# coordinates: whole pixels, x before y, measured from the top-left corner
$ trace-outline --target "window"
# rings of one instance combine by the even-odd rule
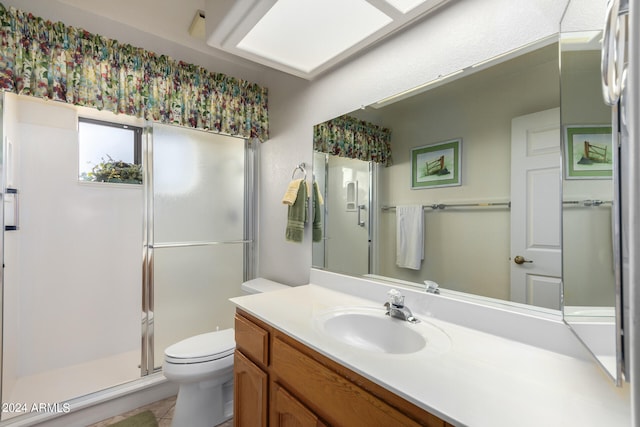
[[[142,129],[138,127],[83,118],[79,118],[79,180],[86,182],[104,182],[134,184],[142,184],[142,163],[141,159],[142,145]]]

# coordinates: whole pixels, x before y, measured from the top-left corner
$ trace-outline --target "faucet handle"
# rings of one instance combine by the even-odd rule
[[[428,293],[440,294],[439,286],[436,282],[429,280],[425,280],[424,282],[426,286],[424,290]]]
[[[395,289],[390,289],[387,294],[389,298],[389,302],[394,306],[400,308],[404,307],[404,297],[399,291]]]

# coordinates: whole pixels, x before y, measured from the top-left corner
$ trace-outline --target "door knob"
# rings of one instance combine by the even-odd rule
[[[533,261],[531,260],[527,260],[522,256],[519,255],[515,257],[514,260],[515,263],[520,265],[524,263],[533,263]]]

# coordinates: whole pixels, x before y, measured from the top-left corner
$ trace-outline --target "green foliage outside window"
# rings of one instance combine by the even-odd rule
[[[121,160],[114,160],[107,154],[108,160],[104,159],[92,168],[91,172],[83,172],[80,176],[80,181],[99,182],[124,183],[138,184],[142,184],[142,166],[138,164],[128,163]]]

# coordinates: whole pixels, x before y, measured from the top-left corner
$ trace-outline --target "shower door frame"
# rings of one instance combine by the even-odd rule
[[[202,241],[167,243],[156,244],[154,237],[153,139],[153,122],[148,122],[145,126],[143,136],[143,156],[144,210],[142,273],[142,310],[146,315],[146,320],[142,325],[141,348],[141,377],[161,371],[161,367],[155,368],[154,351],[154,325],[150,321],[149,316],[154,310],[154,253],[155,249],[169,248],[243,244],[243,281],[249,280],[255,277],[255,271],[256,259],[255,254],[256,206],[255,193],[257,156],[259,152],[257,146],[259,142],[255,139],[240,138],[236,136],[210,132],[200,129],[184,128],[193,130],[242,139],[244,144],[244,203],[243,240],[215,241]]]
[[[7,145],[4,126],[5,126],[4,113],[5,95],[2,91],[0,94],[0,135],[2,147],[0,163],[0,181],[2,209],[0,209],[0,222],[2,229],[0,235],[0,258],[2,261],[2,271],[0,274],[0,403],[4,402],[3,396],[4,364],[4,291],[5,287],[4,272],[4,240],[5,222],[4,213],[5,195],[7,191],[6,165],[7,151]]]

